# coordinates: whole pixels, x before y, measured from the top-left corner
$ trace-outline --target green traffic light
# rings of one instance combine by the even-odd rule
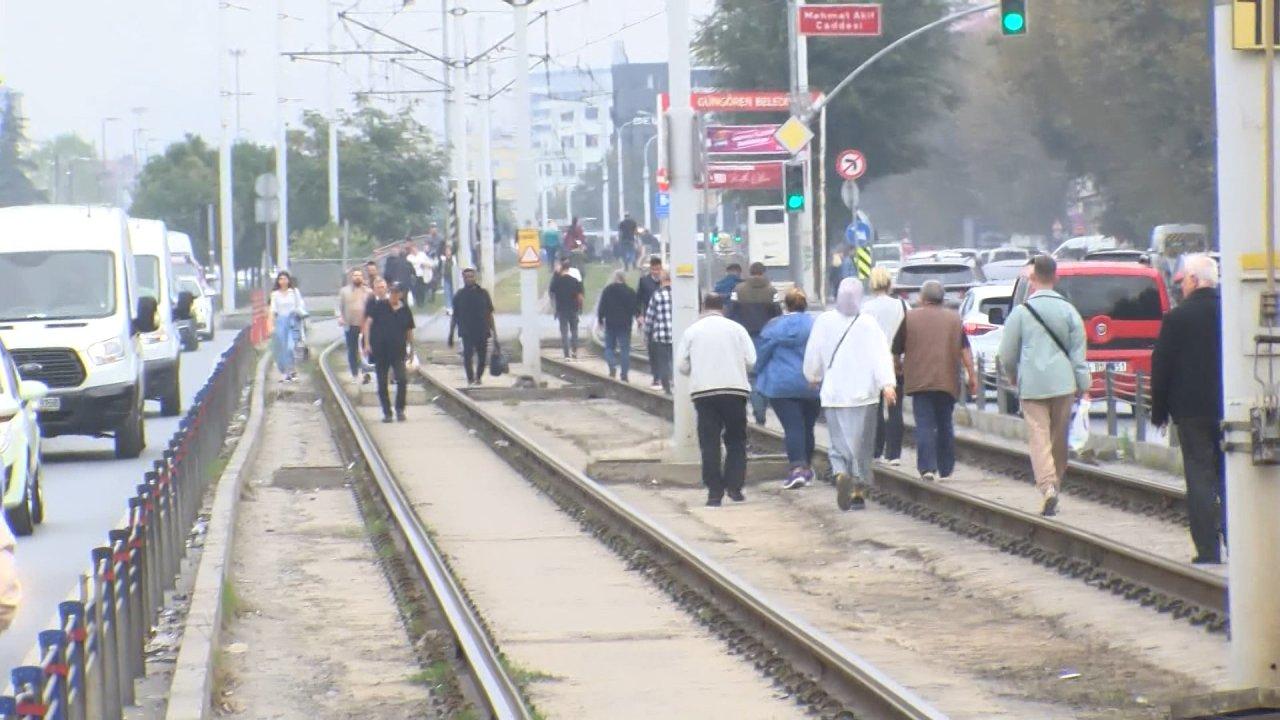
[[[804,196],[797,194],[788,196],[787,201],[787,206],[789,210],[799,210],[803,208],[804,204]]]
[[[1007,34],[1013,34],[1022,32],[1025,27],[1025,17],[1022,13],[1012,12],[1005,15],[1003,19],[1003,28]]]

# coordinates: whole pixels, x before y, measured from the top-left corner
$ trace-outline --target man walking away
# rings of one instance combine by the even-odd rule
[[[1061,481],[1066,469],[1068,454],[1067,441],[1073,403],[1090,389],[1091,375],[1085,360],[1086,344],[1082,319],[1072,304],[1053,289],[1056,282],[1056,261],[1051,257],[1039,254],[1030,263],[1033,269],[1029,282],[1030,294],[1024,303],[1013,310],[1006,322],[999,352],[1002,367],[1016,385],[1029,434],[1029,449],[1037,487],[1043,498],[1042,515],[1051,516],[1057,513]]]
[[[584,291],[579,271],[571,266],[571,261],[566,257],[562,262],[561,272],[552,279],[548,291],[552,301],[555,316],[559,324],[564,359],[577,359],[579,319],[582,308]]]
[[[558,226],[552,221],[548,221],[540,237],[542,246],[546,255],[546,262],[552,266],[553,270],[559,266],[561,252],[562,234]]]
[[[652,337],[648,329],[644,324],[652,297],[661,285],[661,279],[663,272],[663,266],[661,258],[654,256],[649,260],[649,273],[640,277],[637,285],[636,294],[637,301],[635,314],[638,322],[642,327],[646,338]],[[656,365],[652,364],[654,349],[650,341],[647,351],[651,359],[652,387],[659,387],[660,380]]]
[[[892,282],[890,274],[884,267],[878,266],[872,269],[869,284],[874,296],[863,303],[862,311],[876,319],[888,340],[894,340],[909,308],[905,300],[891,296]],[[885,459],[891,466],[899,466],[904,432],[902,402],[888,404],[882,400],[877,411],[875,442],[875,459]],[[895,391],[899,398],[904,397],[904,387],[901,365],[895,362],[896,383]],[[837,278],[833,287],[838,287],[841,278]]]
[[[623,254],[624,269],[628,270],[637,265],[637,253],[636,236],[638,225],[628,212],[618,224],[618,234],[620,247]]]
[[[711,294],[703,299],[704,315],[683,333],[677,357],[681,373],[690,377],[690,391],[697,414],[697,431],[701,453],[703,482],[708,492],[706,506],[720,506],[725,493],[734,501],[744,501],[743,488],[746,470],[746,402],[750,389],[747,374],[757,360],[754,344],[740,325],[723,317],[724,301],[719,295]],[[722,437],[725,451],[723,466],[721,462]]]
[[[415,323],[413,315],[406,301],[407,289],[397,282],[389,287],[388,299],[384,302],[372,300],[368,303],[364,325],[365,350],[373,359],[377,381],[377,390],[383,413],[383,423],[392,422],[392,409],[388,384],[390,375],[394,374],[396,384],[395,419],[402,422],[406,419],[405,411],[407,390],[405,361],[412,342]]]
[[[487,357],[487,343],[491,334],[497,335],[494,323],[494,307],[489,293],[476,283],[476,272],[474,268],[466,268],[462,274],[464,285],[451,300],[454,310],[449,330],[448,347],[454,347],[454,335],[456,330],[461,339],[465,371],[469,385],[478,385],[482,383]]]
[[[955,467],[954,405],[959,397],[958,369],[963,363],[971,395],[977,393],[977,379],[967,335],[963,331],[960,314],[942,305],[946,294],[943,286],[938,280],[928,280],[921,287],[921,306],[908,312],[895,337],[892,348],[893,356],[902,358],[905,391],[912,399],[916,427],[917,467],[922,479],[929,482],[949,479]]]
[[[1171,419],[1178,429],[1187,488],[1187,504],[1190,529],[1196,552],[1193,564],[1216,564],[1221,561],[1220,538],[1225,542],[1225,461],[1220,443],[1223,414],[1221,360],[1221,307],[1217,263],[1207,255],[1193,254],[1185,257],[1182,270],[1173,278],[1179,283],[1184,300],[1164,318],[1152,360],[1152,423],[1163,428]]]
[[[407,258],[414,275],[414,284],[412,288],[412,292],[414,303],[420,309],[426,306],[428,299],[427,287],[433,278],[433,268],[431,258],[423,248],[411,243],[410,247],[411,251]]]
[[[661,275],[661,284],[650,300],[645,320],[645,331],[650,354],[651,367],[655,382],[661,385],[665,393],[670,395],[672,379],[673,308],[670,273],[663,271]]]
[[[837,486],[837,505],[842,510],[865,509],[864,488],[870,485],[875,425],[874,414],[882,397],[887,404],[897,402],[893,365],[889,344],[875,319],[861,312],[862,282],[847,277],[838,287],[836,308],[820,315],[814,322],[804,356],[804,374],[811,384],[820,387],[820,399],[827,421],[831,450],[829,455]]]
[[[746,330],[753,341],[758,343],[760,334],[766,324],[775,317],[782,315],[776,291],[765,274],[765,267],[761,262],[751,263],[748,278],[737,285],[729,299],[728,317],[740,323]],[[753,389],[750,396],[753,416],[757,425],[764,426],[766,419],[767,401],[765,397]],[[754,389],[755,378],[752,372],[751,381]]]
[[[365,286],[364,273],[359,269],[355,269],[350,272],[349,283],[341,288],[338,295],[336,311],[339,325],[344,331],[349,368],[353,379],[358,380],[363,375],[368,381],[368,373],[362,373],[364,365],[361,354],[361,335],[363,331],[366,306],[371,296],[369,288]]]
[[[636,293],[627,284],[624,270],[615,270],[612,282],[602,291],[597,310],[597,321],[604,330],[605,349],[604,356],[609,368],[610,378],[615,377],[620,368],[622,382],[629,382],[631,332],[636,302]]]
[[[737,286],[742,280],[742,266],[738,263],[730,263],[726,268],[726,275],[717,282],[714,287],[714,292],[724,298],[728,298]]]

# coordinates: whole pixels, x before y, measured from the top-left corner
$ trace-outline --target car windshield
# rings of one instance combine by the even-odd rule
[[[75,319],[109,317],[116,309],[114,261],[112,253],[105,251],[37,251],[0,254],[0,276],[5,280],[0,285],[0,321]]]
[[[896,261],[901,261],[901,251],[899,247],[895,246],[883,247],[885,246],[874,246],[872,249],[872,256],[873,262]]]
[[[973,284],[976,280],[973,268],[963,264],[923,264],[905,266],[899,271],[898,284],[905,287],[917,287],[931,279],[938,280],[947,286]]]
[[[991,262],[1006,260],[1027,260],[1028,254],[1025,250],[1017,249],[998,249],[991,252]]]
[[[136,278],[140,294],[159,299],[160,295],[160,266],[158,257],[147,255],[135,255],[135,266]]]
[[[1114,320],[1144,321],[1161,320],[1163,313],[1158,286],[1154,277],[1135,275],[1074,275],[1060,277],[1056,290],[1073,303],[1084,320],[1101,315],[1107,316]]]
[[[198,282],[192,277],[179,277],[177,283],[180,292],[189,292],[194,298],[198,298],[202,296],[202,290]]]

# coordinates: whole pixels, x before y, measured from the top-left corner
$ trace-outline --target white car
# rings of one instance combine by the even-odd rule
[[[1007,316],[1012,304],[1013,283],[1002,283],[977,286],[968,290],[963,299],[959,309],[965,334],[969,336],[971,341],[973,337],[984,335],[993,331],[1003,324],[1003,316]],[[993,322],[989,312],[994,308],[1003,308],[999,322]]]
[[[177,282],[178,291],[191,293],[193,298],[191,315],[195,325],[197,336],[202,340],[211,340],[215,337],[214,322],[214,311],[211,297],[206,293],[203,287],[193,276],[179,276]]]
[[[35,525],[43,522],[44,508],[41,480],[42,474],[38,405],[48,392],[47,387],[39,381],[21,380],[14,362],[7,349],[0,343],[0,464],[3,468],[4,487],[3,502],[6,518],[12,531],[19,536],[32,535]]]

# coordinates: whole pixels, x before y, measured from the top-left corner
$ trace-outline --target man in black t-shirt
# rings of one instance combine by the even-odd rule
[[[395,420],[405,421],[407,382],[405,362],[411,345],[415,322],[412,312],[405,301],[407,290],[403,285],[397,283],[390,286],[385,300],[371,299],[366,306],[364,326],[365,352],[371,356],[375,367],[378,395],[383,411],[383,422],[392,422],[392,411],[388,383],[390,374],[394,373],[397,386],[395,404]],[[385,285],[385,280],[380,278],[377,283]]]
[[[453,310],[448,339],[448,347],[453,348],[455,330],[462,341],[464,366],[469,386],[481,384],[485,370],[488,338],[496,333],[494,323],[494,307],[489,293],[476,283],[476,272],[474,268],[466,268],[462,273],[464,285],[452,298]],[[478,362],[473,370],[473,357]]]

